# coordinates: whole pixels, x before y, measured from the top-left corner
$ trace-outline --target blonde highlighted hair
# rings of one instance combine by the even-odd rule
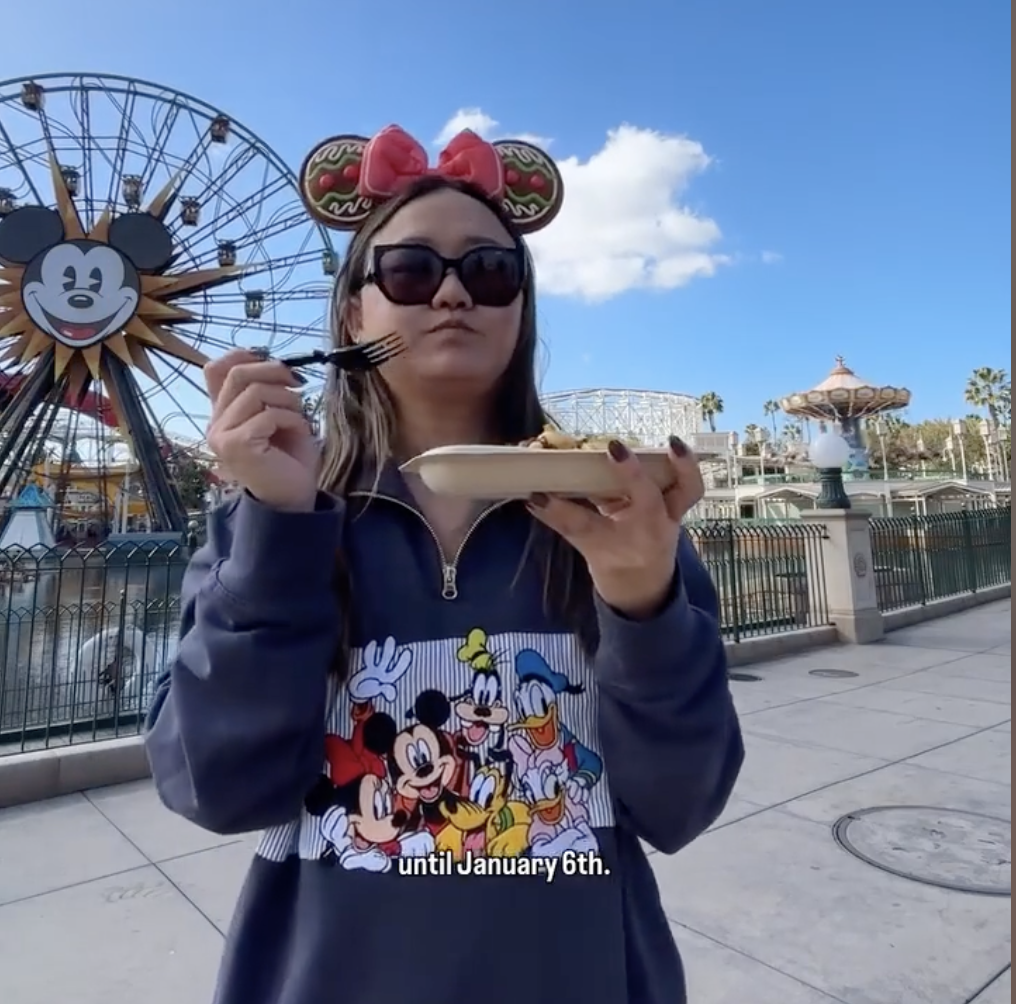
[[[383,377],[377,372],[331,372],[326,388],[321,415],[324,449],[320,483],[323,490],[345,498],[363,472],[377,474],[391,457],[396,436],[397,409]],[[330,311],[331,341],[336,348],[353,344],[350,304],[362,286],[374,237],[404,206],[434,191],[452,188],[484,204],[523,248],[523,240],[499,204],[471,185],[430,175],[420,179],[376,210],[353,236],[335,284]],[[548,420],[539,398],[536,371],[539,344],[536,325],[535,287],[531,262],[524,287],[521,327],[515,352],[497,388],[493,405],[496,437],[504,443],[518,442],[539,434]],[[570,546],[534,521],[530,544],[521,560],[538,560],[543,567],[544,605],[550,618],[563,628],[572,630],[590,652],[596,645],[591,586],[584,562]],[[338,586],[347,620],[342,655],[349,651],[348,615],[356,601],[347,570],[340,566]],[[340,659],[339,671],[345,674],[345,657]]]

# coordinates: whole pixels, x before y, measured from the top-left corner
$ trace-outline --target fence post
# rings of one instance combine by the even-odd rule
[[[736,644],[740,639],[742,619],[739,558],[734,520],[730,520],[725,523],[727,548],[726,561],[729,577],[731,614],[731,624],[733,631],[733,640]]]
[[[960,512],[962,532],[962,545],[963,563],[966,570],[967,585],[970,593],[977,593],[979,586],[980,577],[977,562],[978,555],[974,545],[971,523],[972,515],[964,503]]]
[[[829,617],[842,641],[864,645],[884,638],[883,620],[878,604],[868,513],[852,510],[831,509],[826,510],[808,510],[801,513],[801,519],[825,526],[825,536],[822,542],[822,563],[825,576]]]

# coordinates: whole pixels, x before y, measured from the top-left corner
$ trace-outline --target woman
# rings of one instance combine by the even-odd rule
[[[214,409],[208,444],[247,491],[210,518],[208,539],[185,576],[183,638],[151,709],[147,745],[159,794],[169,809],[216,833],[266,830],[236,910],[218,987],[217,1004],[678,1004],[686,999],[682,968],[641,841],[672,854],[703,832],[721,813],[739,772],[744,749],[728,687],[714,588],[679,523],[703,492],[695,458],[679,439],[671,444],[677,485],[663,495],[620,442],[610,448],[626,498],[594,508],[555,498],[476,507],[434,495],[399,474],[397,463],[428,448],[457,443],[519,443],[544,427],[534,374],[537,345],[533,275],[515,218],[531,230],[556,212],[555,196],[527,216],[516,211],[535,187],[533,165],[560,190],[560,178],[544,155],[522,145],[489,146],[470,133],[458,138],[435,171],[422,173],[419,149],[398,129],[381,142],[342,137],[304,168],[304,190],[312,211],[336,225],[357,226],[336,290],[332,332],[338,346],[401,332],[409,350],[377,372],[333,376],[327,393],[323,464],[286,367],[235,351],[206,368]],[[470,182],[458,180],[462,149],[501,171],[472,170]]]

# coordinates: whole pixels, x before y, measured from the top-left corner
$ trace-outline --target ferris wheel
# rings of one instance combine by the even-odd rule
[[[265,142],[217,108],[174,90],[139,80],[108,75],[54,74],[0,82],[0,498],[12,499],[30,482],[47,487],[58,521],[64,517],[66,487],[84,479],[92,488],[94,519],[110,529],[124,478],[131,480],[132,527],[170,532],[185,529],[187,505],[174,476],[171,442],[177,432],[183,440],[201,439],[209,409],[199,367],[234,346],[298,353],[319,348],[337,256],[327,230],[306,215],[294,173]]]

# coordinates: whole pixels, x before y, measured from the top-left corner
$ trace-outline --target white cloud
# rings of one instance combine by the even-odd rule
[[[556,159],[565,182],[565,201],[559,217],[545,230],[533,235],[529,242],[537,262],[541,292],[598,302],[635,289],[669,290],[683,286],[696,278],[710,276],[733,259],[717,250],[723,234],[715,220],[696,213],[682,200],[693,178],[708,169],[712,162],[699,141],[624,124],[608,133],[604,146],[585,161],[575,156]],[[444,141],[465,127],[491,139],[503,135],[498,122],[478,108],[459,110],[443,129],[438,141]],[[510,133],[513,138],[528,139],[546,148],[547,140]]]
[[[444,126],[434,141],[435,145],[444,145],[460,132],[468,129],[488,139],[499,124],[494,119],[478,108],[464,108],[455,113]]]
[[[769,250],[765,250],[761,252],[760,259],[763,264],[768,265],[773,265],[782,263],[784,259],[782,254],[778,252]]]
[[[444,126],[434,141],[434,145],[443,146],[460,132],[468,129],[489,140],[501,138],[510,138],[532,143],[546,150],[551,144],[552,140],[534,134],[514,132],[507,134],[500,131],[500,123],[478,108],[464,108],[456,112]]]

